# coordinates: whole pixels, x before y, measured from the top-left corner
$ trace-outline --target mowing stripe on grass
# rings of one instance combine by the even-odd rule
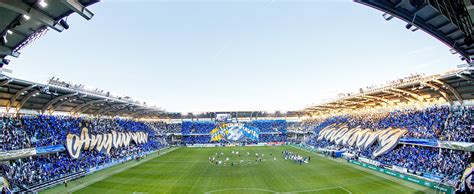
[[[99,181],[103,180],[116,174],[124,171],[153,159],[161,156],[176,150],[181,147],[174,147],[172,148],[168,148],[164,150],[158,155],[151,154],[147,155],[147,158],[135,163],[131,164],[135,160],[131,160],[124,163],[120,164],[98,171],[94,173],[70,182],[67,184],[75,186],[67,188],[62,186],[62,184],[56,186],[43,192],[45,193],[71,193],[79,190]],[[107,170],[116,169],[114,168],[119,168],[111,172],[106,172]],[[151,158],[150,155],[154,155]],[[94,175],[97,176],[98,177],[94,177]]]
[[[345,191],[349,194],[351,194],[353,193],[341,186],[336,186],[338,187],[330,187],[314,189],[297,191],[284,192],[280,192],[266,189],[254,188],[234,188],[222,189],[205,192],[205,194],[216,193],[216,192],[233,191],[243,190],[254,191],[260,191],[272,193],[280,193],[285,194],[298,193],[302,193],[320,191],[331,190],[340,189]]]
[[[90,181],[84,184],[77,185],[69,190],[69,192],[74,192],[88,186],[92,184],[100,181],[119,173],[129,169],[136,166],[141,165],[141,164],[153,159],[161,156],[168,153],[173,151],[179,149],[179,146],[178,148],[174,147],[176,148],[170,148],[165,151],[159,155],[151,156],[153,157],[148,157],[145,159],[141,161],[135,163],[129,166],[127,166],[106,174]],[[127,162],[130,162],[134,160],[131,160]]]
[[[431,188],[425,187],[412,183],[402,180],[398,178],[389,176],[382,173],[365,168],[355,165],[345,162],[331,158],[323,157],[315,153],[310,151],[303,148],[292,145],[290,146],[293,147],[314,155],[317,157],[326,159],[327,160],[331,160],[337,162],[338,162],[344,165],[351,166],[351,167],[362,171],[367,172],[376,176],[382,178],[391,182],[397,183],[408,187],[418,191],[424,191]]]
[[[261,191],[273,193],[278,193],[278,192],[270,190],[265,189],[253,188],[229,188],[227,189],[222,189],[216,190],[205,192],[205,194],[215,193],[218,192],[229,191],[242,190],[257,191]]]
[[[269,146],[265,147],[231,147],[205,148],[181,148],[161,157],[152,159],[116,174],[112,174],[102,180],[87,184],[82,183],[84,188],[74,191],[80,193],[124,194],[139,193],[210,193],[214,194],[227,193],[297,193],[319,193],[331,194],[362,193],[366,194],[375,193],[394,193],[419,194],[423,192],[374,175],[373,173],[360,170],[344,162],[329,159],[292,146]],[[225,167],[214,165],[208,162],[209,157],[221,152],[225,154],[221,159],[229,158],[233,162],[244,160],[255,163],[257,153],[263,156],[263,160],[256,165],[240,166],[229,166]],[[292,161],[284,160],[283,155],[284,150],[298,154],[314,156],[309,164],[300,165]],[[105,174],[111,173],[122,168],[137,163],[131,162],[119,167],[106,170],[99,175],[93,174],[82,179],[80,181],[87,182]],[[252,153],[250,158],[241,158],[231,154],[231,151],[238,151],[244,153]],[[61,192],[57,188],[54,193],[67,193],[63,186]]]

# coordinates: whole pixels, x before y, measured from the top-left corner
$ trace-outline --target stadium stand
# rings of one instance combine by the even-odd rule
[[[411,172],[418,174],[423,174],[426,176],[427,174],[434,175],[430,177],[438,177],[440,180],[443,177],[453,180],[459,180],[461,176],[461,172],[463,172],[470,162],[471,152],[466,152],[446,149],[442,149],[427,147],[404,145],[402,145],[387,154],[383,155],[378,159],[382,164],[399,166],[407,169]],[[370,151],[362,153],[361,156],[370,157]]]
[[[151,122],[149,121],[144,123],[156,131],[157,131],[158,134],[181,134],[181,132],[182,128],[181,123],[168,123],[161,121],[155,121]]]
[[[50,82],[44,85],[8,77],[3,77],[4,83],[1,103],[7,107],[15,107],[2,117],[0,124],[2,132],[0,152],[5,153],[1,169],[4,176],[9,182],[13,191],[37,191],[73,179],[84,176],[94,171],[145,155],[168,145],[222,144],[230,141],[211,141],[212,131],[225,123],[235,123],[248,128],[254,128],[259,131],[258,140],[243,140],[243,144],[256,144],[281,142],[294,143],[329,152],[344,152],[386,167],[405,169],[406,173],[419,176],[445,184],[454,185],[459,181],[462,172],[470,162],[472,157],[468,148],[462,146],[452,147],[464,143],[473,143],[472,135],[474,110],[470,101],[474,89],[469,79],[472,71],[471,67],[462,67],[454,71],[430,76],[415,75],[380,86],[371,87],[336,99],[323,104],[312,106],[301,111],[285,112],[243,112],[226,113],[233,116],[230,121],[220,121],[215,119],[217,113],[189,114],[170,113],[127,98],[112,96],[100,90],[88,91],[79,87]],[[355,146],[345,146],[329,140],[317,140],[321,131],[330,128],[339,129],[343,127],[350,129],[361,128],[375,132],[389,128],[399,128],[408,130],[401,137],[398,144],[385,154],[373,156],[377,146],[373,145],[363,148]],[[79,152],[79,158],[74,158],[67,148],[70,134],[80,135],[85,127],[89,129],[90,137],[102,134],[109,134],[113,131],[126,133],[141,132],[148,134],[148,141],[144,143],[131,142],[128,146],[110,148],[109,153],[95,150]],[[63,115],[52,115],[53,112],[70,113]],[[123,117],[110,118],[114,115]]]
[[[259,129],[261,134],[264,133],[272,133],[276,132],[281,133],[286,133],[287,129],[286,122],[285,120],[256,120],[254,121],[245,123],[246,125],[255,127]]]
[[[381,85],[360,88],[358,92],[345,94],[325,103],[308,107],[300,111],[250,111],[191,113],[175,113],[134,100],[127,96],[116,96],[107,91],[87,88],[83,85],[52,78],[45,84],[32,82],[0,74],[0,105],[4,111],[0,123],[0,171],[9,183],[9,188],[14,192],[36,192],[69,180],[75,179],[122,162],[145,156],[171,144],[191,145],[196,144],[207,144],[214,145],[234,142],[212,141],[212,131],[225,122],[215,120],[218,114],[228,114],[232,119],[226,122],[258,129],[258,140],[242,140],[246,143],[260,144],[281,142],[292,143],[338,157],[336,153],[351,154],[349,159],[391,170],[398,169],[401,173],[422,177],[431,181],[452,186],[462,183],[462,174],[473,161],[474,126],[473,79],[474,66],[466,65],[454,70],[429,76],[416,74]],[[76,0],[48,1],[50,8],[42,10],[41,1],[0,1],[1,20],[0,67],[10,64],[8,57],[18,57],[21,49],[51,29],[61,32],[70,27],[65,18],[75,12],[88,20],[94,15],[86,7],[99,1],[92,0]],[[406,28],[415,32],[419,27],[451,47],[467,61],[471,62],[473,51],[472,20],[465,15],[472,10],[449,1],[434,0],[424,1],[412,1],[394,0],[389,1],[355,0],[360,3],[384,11],[384,16],[388,21],[395,16],[408,22]],[[336,130],[333,135],[346,130],[362,129],[375,134],[387,129],[401,129],[406,130],[386,153],[379,155],[375,154],[384,138],[375,139],[378,144],[361,145],[347,144],[321,135],[324,130]],[[140,141],[137,134],[146,134],[146,141]],[[105,142],[109,138],[108,147],[97,148]],[[72,149],[77,145],[79,149]]]
[[[310,117],[299,124],[315,131],[310,138],[306,139],[304,144],[323,153],[334,156],[338,153],[344,152],[361,162],[365,161],[387,169],[401,169],[400,171],[407,174],[414,175],[452,186],[461,185],[461,177],[465,170],[473,161],[472,149],[461,145],[471,145],[473,141],[473,106],[470,94],[473,90],[470,66],[451,71],[431,76],[414,75],[398,80],[390,82],[384,85],[361,88],[359,92],[346,94],[326,103],[310,107],[305,110]],[[367,147],[360,145],[337,142],[333,139],[319,138],[321,131],[328,129],[335,129],[340,132],[344,128],[356,130],[360,129],[375,132],[388,129],[403,129],[407,130],[400,138],[398,144],[385,154],[374,156],[375,151],[380,147],[380,139],[373,145]]]
[[[310,139],[307,143],[316,148],[320,148],[336,150],[346,149],[357,156],[369,158],[389,166],[395,165],[407,169],[408,171],[439,179],[448,178],[451,180],[458,180],[464,170],[470,162],[472,154],[468,151],[433,147],[419,143],[409,144],[410,143],[401,144],[391,151],[378,157],[374,157],[373,153],[377,145],[373,145],[365,149],[357,146],[343,146],[327,140],[317,141],[318,135],[320,130],[330,125],[349,127],[349,129],[360,128],[375,131],[390,128],[401,128],[409,130],[402,138],[402,142],[406,139],[428,140],[458,142],[472,142],[472,137],[471,128],[473,124],[472,119],[472,113],[473,107],[462,107],[434,106],[418,110],[397,110],[386,113],[373,113],[350,115],[346,115],[330,117],[316,125],[315,130],[315,136]]]
[[[426,178],[441,184],[455,185],[460,179],[462,172],[471,161],[472,156],[468,148],[451,146],[474,143],[472,136],[474,111],[469,93],[473,92],[472,83],[466,77],[471,75],[471,66],[432,76],[412,76],[380,86],[367,88],[359,93],[353,93],[322,104],[309,107],[301,111],[283,113],[255,112],[243,112],[226,113],[235,117],[225,122],[214,119],[215,113],[185,115],[167,112],[132,100],[109,95],[103,92],[86,91],[79,87],[72,87],[60,84],[44,85],[7,77],[3,77],[6,87],[1,87],[5,107],[16,107],[3,116],[0,123],[2,132],[0,152],[7,153],[1,166],[2,175],[9,181],[13,191],[36,191],[84,176],[94,171],[145,155],[170,144],[179,145],[211,144],[211,131],[226,123],[236,123],[242,126],[258,129],[258,140],[243,140],[243,144],[256,144],[281,142],[294,143],[327,152],[342,152],[354,155],[356,159],[367,160],[385,167],[404,169],[406,173]],[[400,128],[408,131],[400,137],[399,144],[383,155],[373,156],[377,146],[373,145],[363,148],[355,146],[345,146],[329,140],[318,140],[319,134],[323,129],[343,127],[350,129],[361,128],[375,132],[389,128]],[[67,148],[70,133],[79,135],[85,127],[91,135],[109,134],[113,131],[126,133],[141,132],[148,134],[148,141],[144,143],[131,142],[128,146],[110,148],[109,154],[95,150],[79,152],[80,157],[74,158]],[[42,92],[31,96],[29,90],[37,90]],[[51,115],[57,111],[66,115]],[[107,117],[113,115],[124,116],[115,118]],[[74,96],[77,101],[66,99]],[[218,144],[229,142],[220,140]]]
[[[186,121],[182,123],[182,128],[181,130],[182,134],[203,134],[208,135],[212,129],[213,129],[216,127],[216,123],[215,122],[205,121],[200,121],[192,122]]]
[[[286,122],[285,120],[256,120],[252,121],[240,121],[243,125],[259,129],[259,142],[280,142],[285,142],[287,137]],[[211,143],[210,132],[218,126],[220,122],[210,121],[198,121],[194,122],[188,121],[184,121],[182,124],[182,130],[181,132],[183,135],[182,143],[187,144],[196,144]],[[246,142],[251,143],[258,143],[258,142],[248,141]]]
[[[55,152],[11,160],[6,164],[2,164],[2,172],[9,182],[14,191],[32,191],[32,189],[40,189],[40,185],[52,182],[61,183],[65,179],[74,178],[76,174],[83,175],[93,169],[112,164],[118,161],[128,160],[133,158],[155,150],[166,145],[165,141],[156,135],[157,131],[149,127],[144,123],[130,120],[118,119],[97,119],[77,118],[62,116],[55,116],[40,115],[36,116],[26,116],[18,118],[6,117],[2,118],[3,145],[2,150],[16,150],[30,148],[40,148],[59,145],[61,146],[66,144],[66,137],[68,133],[79,134],[81,127],[87,127],[92,134],[98,134],[109,133],[113,130],[119,132],[134,132],[141,131],[146,132],[149,136],[148,142],[144,144],[130,144],[129,146],[110,150],[110,154],[95,151],[82,152],[82,155],[77,159],[71,157],[65,152]],[[10,134],[16,134],[12,139]],[[50,185],[46,184],[42,188]]]

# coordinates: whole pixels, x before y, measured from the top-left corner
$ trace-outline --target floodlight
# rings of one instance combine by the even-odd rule
[[[59,24],[65,28],[65,29],[69,29],[69,24],[66,22],[67,21],[63,19],[59,21]]]
[[[38,4],[43,8],[47,7],[48,4],[44,1],[46,0],[40,0]]]
[[[407,29],[413,31],[413,32],[418,30],[418,28],[411,23],[409,23],[405,26],[406,28]]]
[[[391,15],[387,13],[385,13],[381,16],[383,16],[383,18],[387,21],[391,20],[394,16]]]

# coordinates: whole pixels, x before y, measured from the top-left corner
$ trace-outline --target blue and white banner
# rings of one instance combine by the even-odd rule
[[[462,142],[446,141],[442,141],[434,139],[427,139],[407,138],[401,138],[400,141],[401,144],[411,145],[424,146],[434,147],[450,149],[467,151],[469,152],[473,152],[474,150],[474,143],[468,142]]]
[[[62,145],[54,145],[52,146],[48,146],[33,148],[28,148],[16,150],[2,151],[0,153],[0,161],[17,159],[18,158],[24,158],[37,155],[48,154],[52,153],[65,151],[65,147]]]
[[[252,140],[258,141],[259,139],[259,129],[255,127],[249,126],[242,126],[238,128],[242,133],[245,138]]]
[[[244,124],[238,123],[230,123],[228,124],[223,124],[220,126],[211,131],[211,141],[217,141],[221,140],[236,141],[247,140],[258,141],[259,139],[259,129],[255,127],[249,126],[245,126]]]

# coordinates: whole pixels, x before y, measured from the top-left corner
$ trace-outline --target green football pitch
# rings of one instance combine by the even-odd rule
[[[161,152],[161,156],[156,153],[150,155],[142,161],[130,161],[95,173],[69,183],[67,187],[60,185],[45,191],[44,193],[140,193],[276,193],[387,193],[391,194],[400,193],[436,193],[430,189],[353,165],[341,160],[329,159],[292,146],[277,146],[275,147],[232,147],[200,148],[172,148]],[[304,156],[311,156],[310,163],[301,165],[289,160],[285,160],[281,153],[286,150]],[[208,158],[223,153],[218,160],[230,159],[226,166],[223,164],[217,165],[210,162]],[[262,162],[255,162],[257,152],[260,156],[264,154]],[[241,156],[235,155],[231,151],[238,151]],[[235,165],[230,165],[231,161]]]

